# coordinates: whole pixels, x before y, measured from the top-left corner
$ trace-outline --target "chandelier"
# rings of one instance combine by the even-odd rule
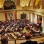
[[[21,7],[24,7],[29,5],[30,0],[20,0],[20,3]]]
[[[4,0],[0,0],[0,8],[3,8]]]
[[[35,2],[35,6],[37,6],[40,1],[41,0],[36,0]]]

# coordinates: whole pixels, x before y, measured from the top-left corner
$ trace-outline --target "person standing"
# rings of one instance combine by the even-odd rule
[[[30,33],[26,33],[25,36],[26,42],[20,43],[21,44],[38,44],[37,41],[31,41],[31,38]]]

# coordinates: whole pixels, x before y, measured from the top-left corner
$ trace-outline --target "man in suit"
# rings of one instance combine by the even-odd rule
[[[44,42],[40,43],[38,44],[44,44]]]
[[[26,42],[20,43],[21,44],[38,44],[37,41],[31,41],[31,38],[30,33],[26,33],[25,36]]]
[[[1,39],[1,44],[8,44],[8,36],[2,36]]]

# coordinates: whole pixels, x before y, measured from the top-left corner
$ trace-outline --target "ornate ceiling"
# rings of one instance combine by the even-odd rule
[[[17,5],[21,5],[22,7],[27,6],[36,6],[34,7],[38,6],[39,3],[40,5],[40,0],[14,0],[14,3],[15,1]]]
[[[17,8],[18,6],[25,7],[29,7],[27,8],[33,7],[33,9],[44,9],[44,0],[11,0],[16,4]],[[4,6],[4,4],[5,0],[0,0],[0,8],[3,8]]]
[[[43,11],[44,7],[44,0],[10,0],[13,1],[15,3],[18,10],[20,9],[20,11],[23,6],[25,8],[26,6],[26,10],[30,10],[30,8],[31,8],[35,9],[32,11],[39,12],[37,11],[42,12],[44,13],[44,9]],[[0,0],[0,9],[4,7],[4,4],[5,0]],[[7,6],[7,5],[6,4],[6,6]],[[24,10],[24,9],[23,8],[23,10]],[[11,11],[11,10],[10,9],[10,11]]]
[[[38,5],[40,1],[41,0],[11,0],[13,1],[17,4],[15,5],[19,5],[23,7],[26,6],[36,6],[34,7],[38,6]],[[0,0],[0,8],[2,8],[4,3],[4,1],[2,0]]]

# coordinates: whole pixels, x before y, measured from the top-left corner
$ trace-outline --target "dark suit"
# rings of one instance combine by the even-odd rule
[[[8,44],[8,37],[6,36],[2,36],[1,39],[1,43],[4,44]]]
[[[35,41],[27,41],[23,43],[19,43],[22,44],[39,44]]]
[[[44,44],[44,42],[42,43],[38,43],[40,44]]]

